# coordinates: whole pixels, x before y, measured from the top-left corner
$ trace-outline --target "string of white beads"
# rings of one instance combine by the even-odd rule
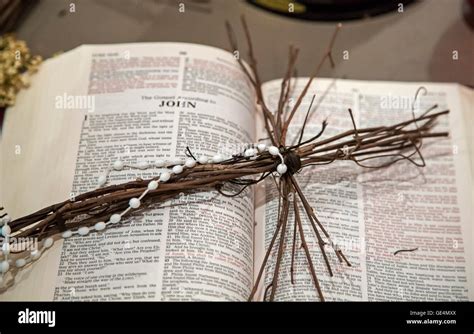
[[[165,166],[166,163],[165,160],[159,159],[155,162],[155,166],[158,168],[161,168]]]
[[[94,229],[97,231],[101,231],[105,229],[106,227],[106,226],[105,222],[98,222],[94,225]]]
[[[147,187],[139,197],[130,199],[129,203],[129,207],[120,213],[112,214],[107,222],[97,222],[93,227],[82,226],[75,231],[71,230],[64,231],[60,236],[64,239],[69,238],[76,234],[82,236],[86,236],[92,231],[102,231],[106,229],[109,224],[117,224],[122,220],[122,216],[129,212],[132,209],[138,209],[141,204],[141,200],[148,192],[158,189],[160,182],[164,183],[171,179],[172,174],[177,175],[182,173],[185,168],[194,168],[197,164],[220,163],[224,160],[224,156],[220,154],[216,154],[211,158],[204,156],[200,156],[197,160],[193,158],[187,158],[184,162],[178,158],[168,161],[161,159],[156,160],[153,164],[144,161],[140,162],[136,165],[129,165],[119,160],[114,161],[111,167],[98,177],[98,184],[100,188],[107,183],[108,177],[111,171],[121,171],[127,168],[144,170],[150,168],[167,168],[160,173],[159,177],[154,179],[149,182]],[[247,148],[244,152],[244,157],[252,159],[258,155],[267,152],[273,156],[278,156],[282,162],[277,166],[277,172],[281,175],[285,174],[288,169],[278,147],[274,146],[268,146],[264,143],[260,143]],[[0,285],[3,280],[3,275],[9,270],[10,266],[8,259],[8,255],[10,252],[8,238],[11,232],[11,228],[8,225],[10,218],[6,216],[0,220],[1,233],[5,238],[2,247],[2,251],[4,259],[0,263]],[[51,247],[54,242],[54,238],[48,237],[42,243],[42,249],[36,249],[32,251],[24,258],[18,258],[14,263],[17,268],[21,268],[31,261],[35,261],[42,255],[43,251]]]
[[[223,161],[223,159],[222,155],[218,154],[217,154],[215,155],[214,155],[212,159],[212,163],[219,163]]]
[[[268,152],[273,156],[279,155],[280,154],[279,149],[275,146],[271,146],[268,148]]]
[[[257,145],[257,148],[260,153],[263,153],[266,149],[267,148],[266,144],[262,143],[261,143]]]
[[[4,226],[2,226],[1,232],[3,236],[4,237],[8,237],[10,235],[11,231],[11,229],[8,224],[4,224]]]
[[[196,161],[194,159],[190,158],[189,158],[185,161],[185,165],[187,168],[191,168],[195,167],[196,163]]]
[[[136,165],[130,165],[124,164],[121,160],[117,160],[113,163],[112,168],[107,170],[105,174],[100,175],[98,180],[99,186],[105,185],[111,170],[120,171],[127,167],[133,169],[142,169],[142,170],[155,167],[160,168],[172,168],[163,170],[157,179],[152,180],[148,183],[147,188],[139,197],[130,199],[128,208],[126,208],[123,212],[114,214],[110,217],[107,223],[103,222],[98,222],[92,228],[86,227],[81,227],[75,232],[70,230],[63,232],[62,237],[65,239],[70,237],[76,233],[83,236],[88,234],[91,230],[102,231],[110,224],[116,224],[120,222],[122,218],[122,216],[132,209],[138,209],[141,204],[141,199],[150,191],[156,190],[159,186],[160,182],[164,183],[171,179],[172,174],[176,175],[181,174],[184,170],[184,168],[194,168],[198,162],[201,164],[211,163],[218,163],[224,160],[221,154],[217,154],[211,159],[205,156],[201,156],[197,161],[192,158],[187,158],[184,162],[179,158],[175,158],[168,161],[161,159],[156,160],[154,164],[150,164],[145,162],[141,162]]]
[[[169,172],[164,172],[160,174],[159,180],[162,182],[167,182],[170,178],[171,176]]]
[[[115,170],[119,171],[123,169],[124,165],[122,161],[118,160],[114,162],[113,167]]]
[[[2,253],[7,256],[8,255],[10,254],[10,244],[6,242],[4,242],[2,246]]]
[[[183,172],[183,167],[180,165],[176,165],[172,168],[172,172],[175,174],[179,174]]]
[[[287,167],[286,165],[282,163],[277,166],[277,172],[281,175],[285,174],[287,171]]]
[[[31,251],[30,256],[32,260],[36,260],[40,257],[42,252],[40,250],[34,249],[36,250]]]
[[[157,181],[153,180],[149,182],[148,187],[147,185],[148,190],[156,190],[158,187],[159,183]]]
[[[140,207],[140,203],[141,204],[139,199],[137,198],[131,198],[129,202],[129,206],[134,209],[136,209]]]
[[[100,187],[106,184],[107,180],[107,175],[100,175],[98,179],[98,186]]]
[[[79,235],[84,236],[88,234],[90,230],[89,227],[85,226],[81,227],[77,231]]]
[[[72,231],[70,230],[68,230],[62,233],[62,238],[66,239],[72,236]]]
[[[109,222],[113,224],[115,224],[119,222],[120,222],[121,218],[121,215],[119,214],[114,214],[109,218]]]
[[[9,269],[10,266],[8,260],[3,260],[5,261],[0,262],[0,270],[2,273],[6,273]]]
[[[274,146],[270,146],[268,149],[268,152],[273,156],[279,156],[281,160],[281,165],[280,163],[277,167],[277,172],[281,175],[285,174],[287,171],[287,167],[285,163],[284,164],[284,159],[278,147]]]
[[[2,282],[3,280],[3,274],[7,272],[9,270],[10,266],[8,259],[8,255],[10,254],[10,248],[9,237],[11,233],[11,229],[8,224],[10,220],[8,216],[2,218],[2,222],[3,226],[2,225],[1,233],[3,236],[2,252],[4,258],[2,262],[0,262],[0,271],[2,274]]]
[[[16,267],[20,268],[26,265],[26,260],[22,258],[18,258],[20,259],[17,259],[15,263]]]
[[[43,241],[43,245],[45,248],[49,248],[53,245],[54,241],[54,239],[50,237],[48,238],[47,238]]]
[[[249,148],[244,151],[244,156],[246,157],[250,157],[255,156],[257,152],[256,151],[256,150],[252,148]]]

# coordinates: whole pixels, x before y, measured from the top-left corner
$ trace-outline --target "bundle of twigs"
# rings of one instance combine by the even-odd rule
[[[379,168],[388,166],[400,160],[406,160],[418,166],[424,166],[424,160],[420,150],[423,138],[448,136],[446,132],[433,132],[433,127],[438,117],[449,111],[432,112],[435,107],[429,109],[422,115],[394,125],[358,129],[350,109],[348,113],[354,127],[338,135],[322,139],[327,123],[323,122],[319,133],[311,138],[303,140],[310,107],[307,112],[297,143],[293,145],[286,145],[288,129],[311,84],[326,60],[334,65],[331,50],[340,27],[339,24],[323,57],[316,67],[293,107],[287,109],[298,50],[290,46],[288,68],[281,86],[281,92],[277,110],[273,112],[265,105],[249,31],[245,19],[241,17],[248,45],[249,67],[239,58],[237,60],[255,90],[258,103],[262,110],[269,139],[278,150],[288,170],[278,177],[279,192],[281,197],[278,221],[249,299],[253,300],[272,250],[278,247],[272,282],[266,289],[270,291],[269,300],[274,300],[278,285],[279,274],[284,251],[291,209],[294,214],[291,274],[293,283],[296,235],[298,234],[303,247],[314,284],[320,299],[324,299],[302,225],[301,209],[309,222],[330,275],[334,275],[324,246],[330,243],[339,262],[351,265],[341,250],[331,242],[330,236],[298,184],[294,174],[304,168],[316,165],[328,164],[338,160],[350,160],[362,167]],[[29,215],[10,222],[12,235],[19,237],[32,237],[41,240],[65,231],[109,220],[112,215],[127,208],[131,199],[137,197],[144,192],[151,181],[160,179],[156,178],[149,180],[137,180],[122,184],[103,187],[50,206]],[[269,176],[274,177],[277,167],[281,163],[280,158],[266,150],[252,157],[246,156],[245,152],[237,153],[230,159],[215,163],[198,164],[175,175],[155,189],[149,191],[143,201],[145,206],[173,198],[184,192],[208,191],[214,188],[226,197],[240,194],[244,188],[262,181]],[[241,186],[240,192],[230,194],[222,188],[229,183]],[[229,39],[233,50],[239,50],[231,27],[227,22]],[[372,159],[389,159],[376,166],[367,164]],[[189,155],[193,157],[188,148]]]

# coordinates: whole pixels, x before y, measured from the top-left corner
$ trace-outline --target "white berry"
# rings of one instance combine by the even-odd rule
[[[250,149],[246,149],[244,153],[244,156],[247,157],[251,157],[255,155],[256,153],[256,151],[252,148],[248,148]]]
[[[158,183],[156,180],[153,180],[149,182],[147,187],[149,191],[150,190],[155,190],[157,189],[159,184]]]
[[[53,238],[50,237],[48,238],[43,241],[43,245],[45,248],[49,248],[53,245],[54,241]]]
[[[63,231],[62,236],[65,240],[66,239],[72,236],[72,231],[70,230],[68,230],[64,232]]]
[[[2,251],[4,255],[8,255],[10,252],[10,244],[7,242],[5,242],[2,246]]]
[[[213,163],[219,163],[223,161],[223,159],[222,155],[218,154],[217,154],[215,155],[214,155],[212,159]]]
[[[41,255],[41,252],[38,250],[35,250],[31,251],[31,257],[33,260],[37,260]]]
[[[110,223],[115,224],[119,222],[120,222],[121,218],[121,215],[119,214],[113,214],[110,218],[110,220],[109,218]]]
[[[26,262],[26,260],[22,258],[18,259],[17,258],[15,265],[16,263],[16,267],[20,268],[24,266],[25,266]]]
[[[9,225],[4,225],[1,230],[2,234],[4,237],[8,237],[10,234],[11,233],[11,229]]]
[[[139,199],[137,198],[131,198],[129,202],[129,206],[134,209],[136,209],[140,207],[140,203],[141,204]]]
[[[165,165],[165,161],[163,159],[159,159],[155,162],[155,166],[159,168],[164,167]]]
[[[90,230],[89,229],[88,227],[84,226],[82,228],[81,226],[78,230],[78,234],[82,236],[84,236],[88,234]]]
[[[185,166],[189,168],[193,168],[196,164],[196,161],[192,158],[188,158],[185,162]]]
[[[281,175],[285,174],[287,171],[287,166],[284,164],[279,164],[277,167],[277,172]]]
[[[271,155],[274,156],[278,155],[280,153],[278,148],[275,146],[270,146],[268,150]]]
[[[114,162],[113,167],[115,170],[119,171],[123,169],[124,165],[122,161],[118,160]]]
[[[98,179],[98,185],[99,187],[105,185],[105,184],[107,181],[107,176],[105,175],[100,175]]]
[[[94,227],[95,230],[98,231],[104,230],[106,227],[106,226],[105,222],[99,222],[95,224]]]
[[[208,161],[208,157],[204,156],[200,156],[202,157],[199,157],[198,162],[201,164],[206,164]]]
[[[183,171],[183,167],[181,165],[177,165],[173,167],[172,170],[174,174],[179,174]]]
[[[165,172],[161,173],[159,180],[162,182],[167,182],[170,178],[171,176],[169,172]]]
[[[257,145],[258,150],[260,151],[258,152],[264,152],[266,148],[266,144],[262,143],[261,143]]]
[[[6,273],[9,269],[9,264],[7,260],[5,260],[0,263],[0,270],[2,273]]]

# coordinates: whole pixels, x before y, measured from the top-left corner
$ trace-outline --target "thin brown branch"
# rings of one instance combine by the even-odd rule
[[[332,49],[338,33],[342,26],[343,25],[339,23],[336,27],[332,37],[325,53],[316,67],[314,71],[311,75],[305,86],[300,94],[287,119],[284,126],[282,134],[282,138],[285,139],[288,128],[295,114],[307,92],[311,84],[314,79],[319,73],[326,59],[330,59],[331,65],[334,65],[334,62],[332,58]]]
[[[281,229],[279,241],[279,245],[274,273],[272,283],[272,287],[270,297],[270,301],[273,301],[277,290],[278,285],[278,281],[281,263],[283,257],[283,253],[286,239],[285,238],[288,219],[289,209],[289,203],[288,196],[290,188],[289,181],[285,178],[282,179],[283,197],[282,210],[279,216],[279,225],[281,225]]]
[[[306,257],[310,271],[316,290],[321,301],[325,301],[325,299],[318,280],[314,267],[310,252],[305,238],[298,207],[297,197],[294,195],[294,208],[295,218],[298,225],[299,234]]]

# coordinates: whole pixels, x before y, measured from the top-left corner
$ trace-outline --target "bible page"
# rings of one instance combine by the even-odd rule
[[[308,168],[295,175],[320,221],[324,225],[335,244],[342,249],[352,266],[341,264],[329,245],[326,249],[334,274],[330,277],[319,249],[315,236],[301,206],[300,210],[306,238],[326,300],[418,300],[437,301],[472,300],[474,296],[472,245],[473,238],[472,219],[472,178],[466,134],[473,129],[464,120],[464,116],[472,106],[473,91],[455,84],[376,82],[334,79],[315,79],[295,117],[295,122],[288,132],[296,139],[314,93],[315,97],[303,140],[320,132],[322,120],[327,119],[329,125],[320,140],[353,128],[348,109],[352,108],[357,127],[387,126],[412,118],[411,107],[417,116],[435,104],[439,106],[432,112],[450,109],[449,115],[441,118],[434,131],[449,131],[450,137],[424,140],[421,150],[426,162],[426,167],[420,168],[402,160],[387,168],[377,169],[358,167],[353,161],[340,161]],[[275,300],[319,300],[298,235],[293,285],[291,281],[291,252],[293,233],[293,214],[290,210],[284,256]],[[274,181],[268,180],[256,195],[256,256],[254,272],[258,274],[265,251],[271,240],[277,222],[278,196]],[[277,104],[281,81],[275,80],[265,84],[265,98],[273,109]],[[265,279],[258,291],[260,299],[264,299],[264,289],[270,285],[276,261],[277,242],[269,260],[269,266],[264,275]],[[289,104],[295,101],[306,82],[307,78],[298,78]],[[420,85],[426,88],[415,101],[414,96]],[[264,137],[264,130],[260,127],[256,137]]]
[[[84,46],[45,62],[30,90],[22,91],[17,105],[7,112],[2,141],[2,156],[8,157],[2,165],[2,202],[14,218],[49,205],[97,188],[97,180],[117,159],[128,165],[153,164],[159,159],[184,161],[187,146],[196,157],[227,153],[254,141],[254,95],[231,53],[211,47],[179,43],[128,44]],[[213,191],[182,195],[177,198],[124,216],[118,225],[103,232],[58,241],[38,262],[18,275],[16,284],[0,297],[5,300],[33,299],[76,300],[245,300],[250,293],[253,277],[254,202],[252,190],[237,198],[226,198]],[[160,169],[133,170],[126,168],[110,173],[109,180],[112,185],[140,178],[148,179],[159,174]],[[13,148],[18,144],[24,145],[22,155],[15,157]],[[26,191],[28,184],[38,184],[34,191]],[[18,167],[22,173],[12,173]]]

